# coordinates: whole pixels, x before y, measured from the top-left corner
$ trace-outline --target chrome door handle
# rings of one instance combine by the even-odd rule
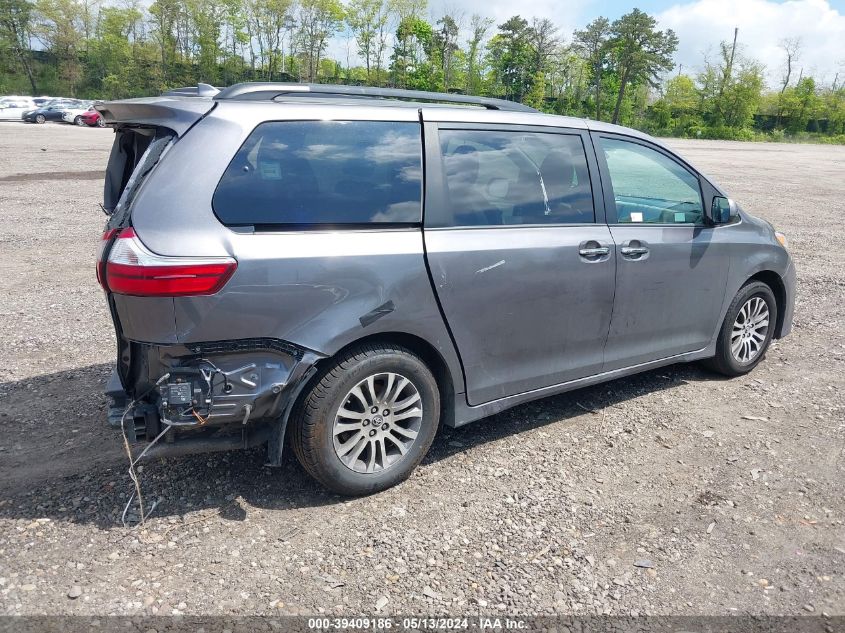
[[[583,257],[595,257],[608,255],[610,251],[609,247],[595,247],[591,248],[581,248],[578,253]]]
[[[645,247],[621,247],[621,254],[626,256],[633,255],[641,255],[649,253],[649,249]]]

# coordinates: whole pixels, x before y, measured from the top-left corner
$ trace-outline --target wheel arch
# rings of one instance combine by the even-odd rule
[[[404,332],[393,331],[375,333],[356,339],[348,343],[331,355],[319,360],[316,364],[318,376],[320,369],[350,349],[365,344],[397,345],[405,348],[417,355],[433,373],[440,393],[441,407],[441,423],[450,426],[454,426],[455,384],[454,377],[443,355],[430,343],[421,337]],[[298,398],[304,397],[308,389],[303,389]]]
[[[301,382],[295,388],[292,401],[287,405],[276,429],[276,434],[268,445],[268,463],[279,466],[284,446],[292,441],[292,425],[288,424],[295,410],[308,396],[312,385],[322,378],[324,368],[348,350],[357,346],[367,344],[396,345],[407,349],[421,358],[434,375],[440,393],[441,409],[440,423],[449,426],[455,426],[455,385],[452,374],[446,361],[438,350],[423,338],[403,332],[380,332],[355,339],[339,349],[333,354],[320,358],[307,370]]]
[[[769,270],[764,270],[755,274],[748,279],[746,284],[754,281],[758,281],[767,284],[774,294],[777,306],[777,318],[773,335],[774,340],[781,338],[785,318],[786,296],[786,291],[784,283],[781,277],[776,272]]]

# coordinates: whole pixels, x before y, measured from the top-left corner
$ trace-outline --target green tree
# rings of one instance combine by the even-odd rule
[[[222,57],[221,38],[223,21],[226,14],[226,6],[219,0],[185,0],[186,12],[191,25],[193,35],[195,60],[199,70],[199,77],[201,81],[213,84],[219,83],[219,68],[218,64]]]
[[[365,63],[367,81],[371,81],[371,72],[374,67],[380,67],[380,60],[384,50],[383,45],[384,39],[379,37],[383,32],[389,17],[388,8],[385,0],[351,0],[346,10],[346,20],[355,38],[359,52]]]
[[[482,44],[493,25],[494,21],[490,18],[485,18],[478,14],[473,14],[470,21],[470,38],[467,43],[468,48],[466,56],[467,60],[466,85],[466,92],[469,94],[479,94],[481,91],[481,82],[482,78],[480,53]]]
[[[602,83],[605,68],[607,64],[609,55],[610,25],[608,18],[598,17],[583,30],[576,30],[574,34],[574,43],[575,49],[581,52],[589,66],[592,74],[592,85],[594,92],[595,120],[601,120],[601,105]]]
[[[799,80],[795,86],[788,88],[780,94],[780,108],[782,120],[787,130],[793,134],[806,131],[809,120],[815,118],[820,111],[821,101],[817,95],[815,81],[811,76]]]
[[[557,28],[548,18],[540,19],[534,18],[528,33],[528,40],[532,55],[530,69],[536,77],[539,72],[545,74],[548,68],[549,62],[559,49],[560,43],[560,39],[557,32]]]
[[[243,52],[250,39],[247,30],[247,15],[244,0],[222,0],[225,27],[224,38],[225,45],[222,51],[225,59],[223,84],[235,83],[242,74],[244,66],[244,59]]]
[[[107,7],[100,11],[96,34],[89,46],[88,63],[88,79],[99,87],[104,96],[111,99],[124,97],[132,93],[130,84],[134,74],[134,61],[129,40],[129,34],[137,14],[133,9],[122,9],[114,7]]]
[[[545,79],[548,86],[550,96],[555,100],[554,111],[558,113],[562,113],[584,115],[582,100],[588,87],[589,69],[585,60],[581,57],[573,46],[559,48],[548,64],[548,73]]]
[[[666,84],[664,98],[671,111],[675,114],[687,114],[695,111],[699,103],[699,96],[693,79],[687,75],[678,75],[668,80]]]
[[[171,78],[175,73],[178,43],[175,34],[181,8],[180,0],[157,0],[149,6],[149,12],[151,19],[151,36],[158,50],[158,59],[160,66],[161,88],[166,87]]]
[[[38,89],[33,68],[32,52],[30,46],[33,30],[33,4],[27,0],[0,0],[0,52],[7,50],[16,61],[24,72],[32,89],[33,94],[37,94]]]
[[[442,73],[438,64],[434,62],[434,32],[431,24],[420,18],[412,15],[401,20],[396,33],[396,42],[391,60],[391,71],[394,77],[394,81],[401,87],[434,91],[443,89]]]
[[[343,7],[338,0],[300,0],[298,15],[298,37],[301,48],[301,53],[305,67],[305,78],[310,82],[316,82],[321,59],[331,37],[340,29],[344,16]]]
[[[704,69],[698,76],[699,92],[701,100],[700,111],[706,123],[715,128],[724,127],[735,129],[749,128],[753,122],[753,116],[760,106],[764,84],[763,66],[757,61],[746,57],[735,47],[723,42],[720,45],[720,57],[715,63],[706,59]]]
[[[250,47],[251,65],[255,70],[257,57],[264,70],[263,77],[267,80],[271,80],[279,74],[287,71],[284,50],[285,38],[289,37],[291,45],[294,39],[288,36],[296,26],[291,14],[292,0],[246,0],[246,28]],[[253,47],[258,46],[257,56]]]
[[[539,110],[543,109],[545,105],[546,87],[545,75],[542,71],[538,71],[532,79],[531,87],[523,100],[525,104]]]
[[[637,8],[613,22],[610,29],[611,37],[610,43],[617,72],[619,76],[619,84],[612,122],[619,123],[620,112],[627,87],[631,84],[648,84],[655,87],[659,85],[659,76],[661,72],[668,71],[674,66],[673,55],[677,48],[678,38],[671,29],[664,32],[656,30],[656,20]]]
[[[827,126],[826,133],[830,135],[841,134],[845,134],[845,89],[841,88],[837,88],[836,80],[832,85],[824,91],[820,98],[820,117],[827,121]]]
[[[439,28],[433,31],[432,42],[443,78],[444,89],[448,90],[452,82],[454,71],[454,62],[456,54],[459,50],[458,40],[460,28],[454,16],[447,14],[437,20],[436,24]]]
[[[78,83],[82,75],[82,68],[79,58],[79,47],[83,39],[81,32],[81,5],[74,0],[39,0],[36,4],[36,21],[32,32],[48,52],[54,56],[58,73],[58,78],[62,85],[58,86],[59,90],[66,90],[72,95],[76,94]]]
[[[502,87],[507,97],[521,101],[526,93],[530,90],[533,77],[531,66],[533,55],[530,43],[531,32],[527,21],[518,15],[512,17],[498,27],[498,32],[490,41],[488,45],[491,65],[496,83]]]

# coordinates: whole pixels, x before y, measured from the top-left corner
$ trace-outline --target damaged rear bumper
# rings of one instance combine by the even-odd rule
[[[132,342],[132,370],[125,386],[116,370],[106,386],[106,394],[111,400],[108,416],[109,424],[117,430],[123,430],[130,442],[139,442],[147,457],[161,457],[248,448],[268,443],[268,464],[278,466],[287,422],[293,404],[301,389],[313,373],[320,354],[277,339],[240,339],[178,345],[158,345]]]

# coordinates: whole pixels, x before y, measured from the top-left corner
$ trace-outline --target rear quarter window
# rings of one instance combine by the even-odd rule
[[[422,150],[420,124],[410,122],[331,121],[265,122],[256,127],[238,151],[219,182],[212,201],[215,214],[222,223],[229,226],[405,224],[421,222]]]

